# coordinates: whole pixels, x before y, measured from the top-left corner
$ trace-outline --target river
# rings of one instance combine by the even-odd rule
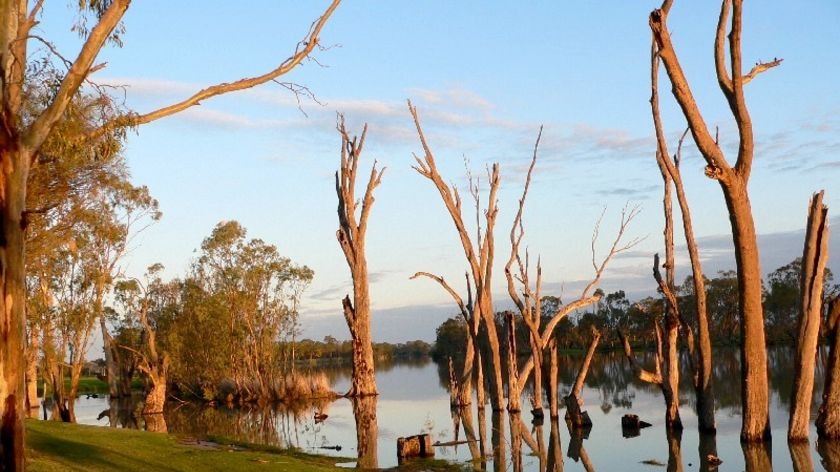
[[[789,450],[786,438],[789,399],[792,382],[792,350],[779,348],[770,352],[772,444],[768,448],[742,449],[739,439],[740,415],[738,363],[735,350],[718,350],[715,362],[715,382],[718,434],[711,440],[699,437],[693,406],[693,392],[687,384],[681,391],[680,412],[685,428],[680,438],[669,437],[664,426],[664,403],[658,388],[636,380],[625,361],[616,354],[599,354],[594,362],[582,397],[594,425],[586,438],[574,440],[562,418],[554,431],[547,414],[542,428],[533,426],[531,412],[523,411],[520,420],[493,416],[488,405],[485,409],[487,434],[485,466],[488,470],[519,470],[530,471],[544,471],[554,451],[555,470],[648,471],[668,466],[667,470],[705,470],[706,462],[700,459],[712,451],[723,461],[718,470],[786,471],[796,470],[835,470],[831,464],[840,464],[840,445],[816,448],[816,434],[812,427],[812,442],[802,449]],[[293,446],[309,452],[355,458],[359,456],[354,405],[348,398],[263,411],[204,407],[170,404],[165,418],[170,432],[200,437],[208,434],[238,437],[243,440],[285,447]],[[386,468],[397,464],[396,438],[427,432],[436,441],[466,440],[465,423],[470,422],[477,431],[479,414],[475,404],[466,416],[451,413],[443,369],[429,361],[378,366],[377,372],[378,398],[356,406],[355,412],[370,419],[375,410],[375,429],[364,428],[378,439],[363,448],[362,455]],[[128,427],[143,426],[125,411],[112,422],[99,414],[108,409],[108,399],[80,397],[75,407],[79,423]],[[468,463],[478,449],[462,444],[435,448],[437,458]],[[621,417],[631,412],[653,425],[630,439],[622,434]],[[564,357],[561,364],[560,393],[567,394],[580,361],[577,357]],[[332,368],[327,371],[335,391],[345,391],[349,385],[349,369]],[[813,414],[815,418],[822,382],[817,378]],[[522,428],[511,440],[511,429]],[[490,442],[494,431],[504,433]],[[316,414],[328,415],[321,421],[316,420]],[[823,370],[818,359],[818,378]],[[528,403],[524,397],[523,410]]]

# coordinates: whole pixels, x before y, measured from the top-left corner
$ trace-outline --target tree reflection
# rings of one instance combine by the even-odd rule
[[[667,467],[668,472],[683,472],[683,466],[681,452],[682,429],[666,428],[666,439],[667,437],[669,455]]]
[[[494,472],[507,472],[508,469],[507,464],[507,443],[505,435],[504,411],[493,411],[491,416],[492,428],[491,438],[493,449]]]
[[[453,417],[455,449],[456,453],[459,440],[459,430],[458,425],[462,425],[464,430],[466,442],[470,452],[471,459],[474,465],[482,470],[486,470],[486,462],[483,452],[483,444],[480,450],[480,442],[476,432],[472,410],[471,406],[463,406],[465,407],[452,408],[451,411]]]
[[[840,441],[834,440],[817,440],[817,450],[821,458],[821,464],[826,471],[836,471],[840,470]]]
[[[746,472],[772,472],[771,446],[771,442],[760,442],[756,443],[746,442],[741,443],[744,456],[745,468]]]
[[[811,457],[810,442],[808,441],[796,441],[788,443],[794,471],[797,472],[813,472],[814,469]],[[836,469],[826,469],[829,470],[838,470]]]
[[[717,471],[717,465],[710,462],[710,458],[717,458],[717,449],[716,436],[715,434],[703,433],[701,432],[699,436],[699,446],[698,446],[700,461],[700,471],[706,472]]]
[[[378,457],[377,450],[378,428],[376,412],[377,406],[378,396],[374,395],[358,397],[352,397],[353,411],[356,425],[357,447],[358,455],[357,468],[370,469],[378,468]]]
[[[591,425],[582,427],[582,428],[575,427],[569,422],[567,422],[567,428],[570,434],[569,448],[568,451],[567,456],[576,462],[581,462],[584,468],[588,472],[594,472],[594,467],[583,445],[583,440],[588,438],[592,428]]]
[[[108,408],[99,413],[97,420],[107,417],[109,427],[115,428],[119,427],[129,429],[140,429],[140,425],[138,419],[138,409],[143,397],[135,396],[130,397],[109,397],[108,404]]]
[[[552,417],[550,423],[550,427],[549,444],[547,453],[546,468],[546,472],[563,472],[563,459],[559,428],[559,417]]]

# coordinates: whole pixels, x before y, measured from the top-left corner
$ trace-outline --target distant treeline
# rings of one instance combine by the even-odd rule
[[[621,348],[617,334],[619,328],[636,345],[653,344],[653,321],[663,316],[664,304],[662,297],[648,297],[631,302],[622,289],[608,294],[602,292],[602,298],[592,309],[573,314],[561,321],[554,330],[559,348],[567,350],[584,349],[588,345],[593,325],[603,334],[601,349]],[[797,318],[799,311],[801,259],[798,258],[768,274],[764,281],[764,305],[766,337],[768,345],[794,345],[797,331]],[[736,346],[740,341],[737,274],[733,271],[720,271],[715,278],[706,279],[708,314],[711,334],[715,345]],[[433,357],[437,362],[451,357],[456,360],[464,357],[466,342],[466,324],[459,316],[447,320],[437,328]],[[690,276],[676,289],[680,313],[692,324],[696,318],[693,282]],[[524,354],[530,352],[528,329],[516,312],[516,334],[517,350]],[[543,296],[541,306],[543,321],[547,321],[563,302],[559,297]],[[825,279],[825,296],[829,297],[838,292],[838,285],[833,283],[833,274],[826,268]],[[495,314],[497,329],[504,330],[504,311]]]
[[[342,362],[352,360],[352,344],[350,340],[340,341],[331,336],[327,336],[321,341],[306,339],[296,342],[294,346],[296,360],[300,362],[319,361]],[[373,343],[375,360],[406,359],[414,359],[430,356],[433,346],[421,340],[415,340],[402,343],[393,344],[387,343]]]

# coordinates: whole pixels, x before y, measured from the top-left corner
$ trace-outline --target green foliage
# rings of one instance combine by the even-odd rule
[[[298,333],[298,306],[302,292],[314,276],[312,270],[305,266],[299,266],[280,254],[276,247],[258,239],[246,239],[246,231],[237,221],[220,222],[201,244],[201,251],[187,278],[178,283],[176,308],[168,310],[157,317],[162,342],[172,356],[172,376],[182,389],[204,396],[217,394],[216,389],[223,380],[229,379],[234,383],[236,392],[245,397],[272,395],[281,376],[283,365],[288,366],[284,346]]]
[[[801,279],[802,261],[800,257],[770,273],[764,286],[764,298],[765,320],[768,341],[772,343],[795,343],[798,332],[798,319],[801,309]],[[836,287],[832,285],[833,273],[826,267],[824,275],[824,286],[825,298],[835,291]]]
[[[468,332],[468,328],[466,323],[461,317],[452,317],[443,322],[436,330],[436,337],[432,357],[436,362],[445,361],[450,358],[457,359],[463,359],[466,354],[466,347]]]
[[[660,297],[647,297],[634,302],[628,300],[623,289],[608,294],[601,291],[602,299],[592,310],[570,314],[555,327],[554,335],[560,349],[585,349],[589,342],[591,326],[602,332],[601,346],[606,349],[619,347],[616,330],[620,329],[635,344],[648,344],[652,339],[652,323],[664,315],[664,300]],[[801,260],[798,258],[767,275],[764,301],[765,319],[768,343],[791,344],[795,342],[799,309]],[[710,333],[714,342],[719,345],[737,345],[740,337],[738,309],[738,282],[736,271],[720,271],[715,278],[705,280]],[[436,361],[445,361],[450,356],[456,359],[462,357],[466,342],[466,324],[458,318],[449,318],[438,327],[433,356]],[[693,280],[690,275],[676,290],[680,312],[691,324],[696,323],[696,310]],[[543,324],[563,305],[559,297],[545,296],[541,299]],[[527,329],[517,317],[517,346],[521,355],[529,350]],[[840,287],[833,283],[833,274],[826,268],[824,297],[828,298],[840,292]],[[503,317],[497,313],[497,329],[503,330]]]
[[[316,341],[309,339],[304,339],[297,342],[295,348],[297,361],[302,362],[324,361],[337,362],[352,362],[352,341],[339,341],[331,336],[326,336],[323,341]],[[377,361],[397,359],[422,359],[432,354],[432,346],[420,339],[403,343],[392,344],[388,343],[374,343],[374,355]],[[291,347],[288,342],[285,348],[290,349]]]

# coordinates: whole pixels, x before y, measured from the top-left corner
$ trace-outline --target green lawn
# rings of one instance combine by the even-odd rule
[[[313,472],[347,470],[333,465],[340,459],[265,448],[257,446],[222,446],[215,448],[196,447],[195,440],[171,435],[134,430],[72,424],[49,421],[26,420],[27,463],[29,472],[54,471],[142,471],[183,472],[194,471],[266,471]],[[410,472],[460,471],[465,467],[438,461],[418,461],[409,463],[394,470]]]
[[[165,472],[188,471],[217,471],[252,470],[303,472],[312,472],[342,470],[333,465],[337,459],[293,453],[250,450],[223,446],[216,449],[198,448],[175,436],[132,430],[68,424],[57,422],[28,420],[26,424],[28,469],[33,472],[44,471],[161,471]]]

